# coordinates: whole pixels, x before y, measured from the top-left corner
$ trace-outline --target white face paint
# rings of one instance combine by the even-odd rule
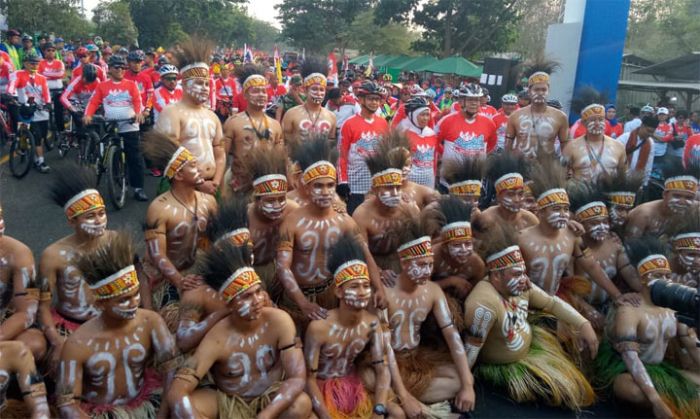
[[[400,193],[393,193],[392,191],[384,190],[386,191],[381,191],[378,195],[379,200],[386,206],[392,208],[399,206],[402,200]]]
[[[314,84],[308,88],[307,92],[311,100],[316,104],[322,104],[325,97],[325,88],[318,84]]]
[[[511,272],[514,276],[510,279],[508,281],[506,285],[511,295],[516,296],[520,295],[527,290],[527,277],[525,273],[525,266],[511,268]]]
[[[281,218],[286,207],[286,200],[280,205],[276,205],[270,202],[264,202],[260,205],[260,209],[264,216],[272,220],[277,220]]]
[[[613,226],[621,226],[625,224],[627,220],[627,212],[619,210],[618,206],[614,205],[610,208],[609,214],[610,220]]]
[[[411,261],[407,270],[406,274],[411,280],[419,285],[425,284],[430,278],[432,274],[433,267],[433,263],[429,263],[424,265],[418,265],[416,260]]]
[[[409,162],[409,163],[402,168],[402,176],[404,180],[407,179],[410,174],[412,167],[412,165],[410,161]]]
[[[674,197],[670,197],[668,201],[667,205],[670,211],[676,214],[681,214],[689,208],[691,204],[691,200],[682,199]]]
[[[462,241],[450,241],[447,246],[448,251],[449,255],[459,263],[466,263],[471,255],[473,254],[473,246],[472,242]]]
[[[198,102],[202,104],[206,103],[209,99],[209,88],[202,84],[196,83],[197,79],[192,78],[187,80],[185,84],[185,89],[186,93],[192,97]]]
[[[547,216],[547,223],[551,226],[556,229],[562,229],[566,227],[569,219],[569,215],[568,211],[558,210],[553,212]]]
[[[694,274],[700,273],[700,251],[682,250],[678,252],[678,258],[680,262],[687,271]]]
[[[500,205],[508,211],[516,213],[520,211],[520,206],[514,203],[512,199],[507,197],[503,197],[500,201]]]
[[[316,205],[321,208],[327,208],[331,207],[333,202],[333,198],[332,194],[324,194],[322,188],[312,187],[310,194],[311,201]]]
[[[610,227],[607,222],[601,222],[596,224],[589,229],[589,234],[592,239],[598,241],[602,241],[606,239],[609,235]]]
[[[594,135],[600,135],[604,133],[605,129],[605,121],[603,120],[593,120],[586,122],[586,128],[588,133]]]
[[[362,293],[361,290],[355,289],[347,289],[344,291],[343,298],[344,302],[349,306],[359,309],[363,309],[367,307],[369,303],[371,294],[369,293]]]
[[[88,235],[92,237],[98,237],[102,236],[105,232],[107,223],[106,222],[102,223],[98,223],[96,219],[90,219],[80,224],[80,229]]]
[[[111,309],[111,311],[116,317],[127,320],[135,318],[137,313],[139,302],[140,304],[140,295],[137,294],[135,300],[134,308],[133,306],[132,308],[131,299],[127,299],[115,305]]]

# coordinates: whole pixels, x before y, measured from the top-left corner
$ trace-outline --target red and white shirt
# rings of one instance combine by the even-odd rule
[[[497,134],[497,141],[496,150],[503,150],[505,147],[505,138],[507,123],[509,116],[502,112],[498,112],[497,114],[493,116],[492,120],[496,126]]]
[[[667,122],[660,122],[654,133],[654,146],[653,150],[655,158],[666,154],[668,144],[673,138],[673,130],[671,125]]]
[[[493,151],[497,143],[497,131],[496,126],[492,120],[479,114],[474,115],[474,118],[469,122],[461,112],[459,113],[452,113],[442,118],[437,125],[438,139],[443,148],[443,162],[450,160],[455,160],[463,156],[469,157],[478,156],[482,156],[489,152]]]
[[[347,119],[343,125],[341,132],[341,139],[339,146],[338,171],[339,183],[348,183],[350,192],[354,194],[365,194],[371,189],[371,174],[366,164],[365,159],[376,152],[377,145],[382,137],[386,135],[389,128],[385,119],[375,116],[368,120],[364,118],[360,113]]]
[[[268,103],[276,103],[280,97],[284,96],[288,92],[284,85],[279,84],[275,87],[271,86],[273,85],[268,85],[267,88],[268,99]]]
[[[77,78],[82,76],[83,68],[83,64],[81,61],[72,71],[71,76],[71,80],[73,80]],[[106,72],[101,66],[94,64],[97,68],[97,80],[101,81],[107,81]]]
[[[69,109],[74,107],[76,102],[81,108],[85,109],[89,101],[99,82],[95,80],[91,83],[87,83],[81,76],[72,81],[65,89],[60,98],[62,104]]]
[[[54,59],[50,61],[45,59],[40,61],[37,71],[46,78],[49,89],[63,89],[63,79],[65,75],[65,68],[64,63],[60,60]]]
[[[28,70],[21,70],[13,73],[10,78],[10,82],[7,91],[10,95],[17,96],[18,103],[24,104],[28,103],[31,97],[37,105],[41,106],[51,103],[51,97],[46,78],[38,73],[32,75]],[[34,114],[32,121],[36,122],[41,121],[47,121],[50,113],[46,110],[37,110]]]
[[[136,84],[141,95],[141,101],[144,107],[152,107],[152,98],[154,91],[152,80],[148,74],[142,71],[138,73],[134,73],[130,70],[127,70],[124,75],[124,79],[134,81]]]
[[[10,79],[14,71],[14,68],[10,60],[3,60],[2,64],[0,64],[0,93],[6,93],[10,82]]]
[[[486,117],[490,119],[494,119],[493,118],[497,113],[498,115],[498,110],[494,107],[490,105],[486,104],[486,105],[480,107],[478,114]]]
[[[437,171],[437,166],[439,157],[442,151],[440,147],[436,133],[431,128],[426,126],[422,131],[414,126],[404,131],[410,143],[411,153],[411,170],[408,176],[408,180],[431,188],[435,188],[435,182]]]
[[[118,82],[110,80],[99,83],[94,92],[85,111],[85,115],[90,116],[94,115],[99,106],[103,105],[105,118],[109,120],[130,119],[143,112],[143,106],[141,100],[141,95],[135,82],[125,79]],[[120,124],[120,132],[130,132],[139,130],[139,124],[135,122],[131,124],[125,123]]]
[[[223,79],[220,77],[216,79],[215,85],[216,95],[218,100],[222,100],[226,99],[232,101],[238,92],[236,82],[234,78],[230,77]]]
[[[174,90],[170,91],[166,87],[162,85],[155,89],[153,102],[154,118],[157,122],[158,115],[163,111],[163,108],[169,104],[179,102],[182,98],[182,94],[183,94],[181,86],[177,84]]]

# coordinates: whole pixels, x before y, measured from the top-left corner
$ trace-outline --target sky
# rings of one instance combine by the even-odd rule
[[[248,10],[250,15],[256,18],[270,23],[275,27],[280,28],[280,25],[276,18],[276,11],[274,7],[282,1],[280,0],[248,0]],[[84,0],[87,17],[92,17],[92,9],[97,6],[100,0]]]

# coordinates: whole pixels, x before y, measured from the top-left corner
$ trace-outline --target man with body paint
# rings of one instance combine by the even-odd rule
[[[671,240],[672,256],[670,261],[672,270],[672,281],[696,289],[700,289],[700,206],[692,209],[683,217],[677,220],[669,227]]]
[[[97,183],[93,172],[87,168],[70,165],[56,172],[51,188],[51,194],[54,202],[63,208],[68,224],[75,232],[48,246],[42,254],[39,265],[40,288],[38,320],[51,347],[48,369],[50,374],[55,372],[65,339],[83,323],[93,318],[100,312],[94,304],[94,297],[76,263],[77,258],[84,252],[89,251],[111,240],[114,233],[106,229],[107,225],[107,216],[104,202],[99,192],[95,189]]]
[[[477,284],[465,302],[466,334],[464,344],[470,366],[475,366],[475,376],[507,392],[510,398],[517,402],[542,400],[550,405],[564,406],[577,411],[593,403],[595,396],[591,386],[583,375],[570,360],[553,335],[528,320],[528,309],[541,310],[551,314],[577,331],[579,350],[587,348],[594,358],[598,348],[598,340],[590,323],[573,308],[558,297],[549,295],[530,282],[520,248],[515,243],[515,231],[508,226],[499,226],[489,231],[479,250],[486,261],[489,276]]]
[[[48,419],[50,415],[49,406],[47,400],[47,392],[43,378],[38,372],[35,363],[35,359],[32,355],[32,351],[21,341],[0,341],[0,416],[9,418],[29,416],[33,419]],[[6,404],[6,393],[11,383],[13,374],[17,382],[24,403],[18,406]]]
[[[698,207],[700,204],[697,200],[696,196],[698,189],[698,178],[700,174],[696,168],[687,170],[680,166],[669,166],[665,172],[666,176],[662,199],[646,202],[636,207],[629,212],[628,220],[625,231],[626,238],[637,237],[644,235],[652,235],[658,237],[664,234],[667,225],[673,217],[683,217],[693,207]]]
[[[227,154],[232,154],[232,162],[226,173],[225,180],[224,196],[239,192],[249,192],[252,180],[244,168],[248,159],[248,155],[253,149],[262,148],[266,150],[284,144],[281,125],[275,119],[268,116],[264,111],[268,101],[267,90],[267,80],[263,75],[263,68],[252,64],[246,64],[237,71],[242,88],[242,92],[248,103],[246,109],[228,119],[224,125],[224,132]]]
[[[149,206],[146,216],[144,235],[147,247],[146,256],[142,267],[146,280],[142,285],[142,295],[145,307],[158,310],[173,302],[172,287],[179,293],[196,286],[200,283],[186,273],[194,264],[197,250],[205,246],[205,234],[208,221],[218,208],[213,195],[198,191],[197,187],[205,181],[199,170],[198,160],[183,146],[179,146],[162,133],[154,130],[145,136],[143,147],[144,154],[170,183],[170,189],[154,199]],[[164,314],[170,326],[173,320]]]
[[[700,416],[700,400],[697,395],[700,382],[700,350],[696,346],[696,334],[695,330],[678,321],[673,310],[657,306],[652,302],[650,288],[658,281],[670,282],[672,274],[668,260],[663,254],[665,248],[656,237],[648,235],[627,240],[626,245],[631,262],[636,266],[642,285],[642,304],[638,307],[619,306],[612,314],[606,329],[606,337],[594,365],[597,382],[614,393],[617,398],[645,409],[652,407],[655,418],[667,418],[676,417],[691,418]],[[682,369],[668,359],[673,345],[681,347],[682,359],[679,365],[687,365]]]
[[[197,166],[203,182],[197,184],[197,190],[213,195],[216,194],[223,180],[226,162],[221,122],[213,111],[209,109],[210,87],[209,67],[206,63],[209,58],[209,45],[204,41],[191,39],[181,44],[181,48],[175,51],[176,58],[182,80],[183,90],[182,99],[178,102],[165,107],[159,116],[154,129],[168,136],[171,140],[187,149],[197,160]],[[162,184],[161,191],[167,188]]]
[[[624,234],[630,211],[634,208],[637,194],[642,184],[643,178],[643,174],[636,172],[618,171],[609,175],[603,174],[598,180],[597,188],[601,191],[604,196],[610,220],[611,228],[618,236],[622,238]]]
[[[304,141],[315,135],[325,135],[331,140],[335,139],[336,133],[336,117],[334,113],[322,106],[326,93],[327,80],[325,74],[326,64],[318,60],[306,59],[302,65],[301,70],[306,97],[305,103],[294,107],[286,112],[282,120],[282,125],[285,141]]]
[[[605,107],[599,103],[586,103],[601,98],[594,90],[591,94],[581,93],[581,97],[575,99],[572,105],[573,109],[578,110],[581,116],[581,121],[585,126],[585,134],[580,137],[573,139],[562,153],[562,158],[566,163],[571,178],[587,181],[595,181],[603,174],[612,174],[616,172],[626,171],[626,158],[625,145],[605,135],[606,119]]]
[[[62,418],[91,417],[95,418],[128,417],[140,418],[155,417],[159,408],[161,388],[167,391],[175,372],[179,358],[175,340],[161,317],[153,311],[140,309],[139,277],[133,264],[135,252],[129,234],[125,232],[112,234],[111,240],[82,255],[77,263],[96,300],[95,305],[101,310],[99,315],[81,325],[67,340],[62,351],[56,405]],[[167,417],[167,407],[161,407],[160,417]]]
[[[363,247],[350,235],[344,234],[331,251],[328,261],[328,270],[333,273],[336,297],[339,301],[339,307],[329,311],[327,319],[311,321],[307,329],[304,349],[307,366],[307,390],[311,397],[315,413],[322,419],[339,418],[368,418],[379,419],[389,414],[393,417],[402,417],[403,413],[399,406],[388,401],[391,378],[385,359],[385,347],[382,329],[378,317],[367,310],[371,301],[371,289],[368,267],[364,259]],[[370,363],[368,374],[361,374],[356,363],[358,355],[366,349],[370,352]],[[359,375],[369,375],[372,379],[362,382]],[[366,386],[369,381],[373,387]],[[373,391],[372,397],[367,393]]]
[[[531,62],[524,72],[528,78],[528,89],[530,104],[515,111],[509,116],[505,136],[506,140],[505,151],[524,155],[527,158],[533,159],[541,155],[554,155],[557,151],[557,145],[563,150],[569,137],[569,127],[567,117],[564,112],[546,104],[550,86],[550,75],[559,64],[545,61],[540,57]]]
[[[381,153],[386,153],[388,157],[390,165],[402,169],[402,182],[400,189],[402,200],[416,206],[421,210],[436,200],[440,195],[433,185],[429,187],[411,180],[409,178],[413,170],[415,160],[421,158],[415,155],[425,151],[418,147],[412,152],[412,144],[407,134],[394,130],[387,135],[380,144]]]
[[[5,234],[5,222],[2,207],[0,207],[0,342],[15,340],[24,343],[31,351],[34,359],[43,359],[47,350],[47,343],[41,331],[37,326],[37,315],[39,300],[41,295],[37,286],[34,257],[30,249],[23,243]]]
[[[265,306],[265,296],[260,279],[250,264],[250,252],[247,246],[239,247],[228,241],[217,246],[212,247],[205,257],[202,272],[207,284],[218,292],[227,304],[230,315],[218,322],[206,335],[194,353],[177,373],[173,384],[165,399],[174,418],[190,418],[194,417],[211,418],[308,418],[312,409],[309,397],[303,392],[306,381],[306,370],[302,350],[297,341],[295,324],[285,311]],[[208,372],[215,386],[197,388],[200,381]]]
[[[479,203],[481,198],[484,173],[486,164],[486,160],[482,157],[461,157],[461,158],[446,162],[442,167],[442,175],[448,184],[447,193],[451,196],[456,197],[472,207],[474,217],[480,214]]]
[[[280,228],[281,232],[276,257],[277,277],[286,291],[280,304],[288,310],[297,323],[304,325],[310,320],[319,320],[327,317],[327,311],[337,306],[334,290],[332,273],[328,271],[326,263],[328,253],[343,233],[362,234],[355,221],[347,214],[336,211],[333,207],[336,183],[336,167],[329,161],[330,147],[326,136],[305,141],[295,148],[292,158],[299,163],[302,170],[302,187],[307,189],[310,199],[310,203],[293,211],[286,216]],[[368,248],[364,248],[370,271],[370,277],[374,290],[374,304],[380,307],[384,307],[384,290],[379,277],[380,275]],[[366,238],[362,237],[361,242],[366,243]]]
[[[460,336],[454,325],[445,296],[439,285],[431,281],[434,260],[430,236],[425,235],[417,219],[404,216],[402,227],[399,231],[400,245],[397,250],[400,262],[401,271],[395,285],[386,288],[388,308],[381,312],[383,322],[387,324],[389,332],[386,336],[388,356],[392,378],[392,386],[406,415],[411,418],[423,415],[434,415],[428,417],[443,417],[451,411],[448,401],[454,400],[454,405],[459,411],[466,412],[474,409],[475,399],[472,376]],[[421,329],[429,314],[433,315],[444,341],[421,342]]]

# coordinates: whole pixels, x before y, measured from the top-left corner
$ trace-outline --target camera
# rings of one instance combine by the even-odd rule
[[[651,300],[655,305],[668,308],[674,310],[679,321],[691,327],[697,327],[700,323],[700,295],[696,289],[675,283],[659,280],[652,284],[650,290]]]

